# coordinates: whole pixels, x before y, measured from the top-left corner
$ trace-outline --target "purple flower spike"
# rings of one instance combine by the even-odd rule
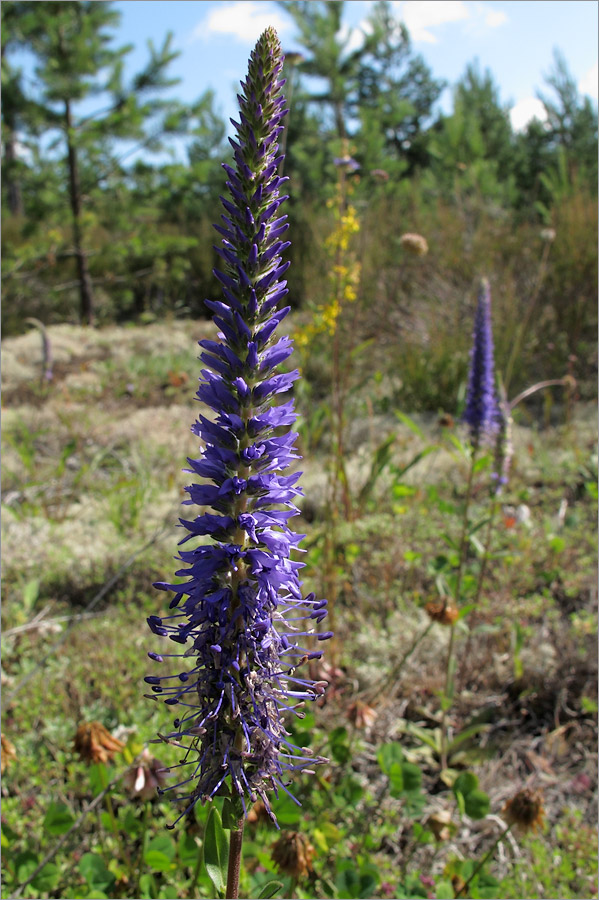
[[[499,410],[496,400],[491,315],[491,300],[489,282],[482,278],[478,298],[471,354],[466,404],[463,421],[469,426],[472,446],[477,449],[482,438],[491,438],[497,430]]]
[[[276,32],[269,28],[262,34],[250,58],[248,75],[239,98],[240,111],[233,148],[235,168],[225,165],[229,198],[223,198],[225,228],[215,226],[224,237],[219,248],[223,268],[216,273],[223,286],[223,301],[210,303],[220,340],[201,340],[203,368],[197,398],[214,412],[210,419],[202,415],[192,428],[205,445],[198,459],[189,459],[190,471],[204,481],[187,486],[188,504],[210,508],[180,520],[187,533],[180,544],[203,535],[211,542],[179,551],[181,584],[158,583],[156,587],[174,593],[170,615],[148,619],[152,632],[168,637],[181,652],[150,656],[174,659],[172,674],[146,677],[155,698],[179,709],[173,731],[160,737],[185,749],[180,765],[186,773],[171,789],[185,787],[183,817],[194,805],[219,795],[229,797],[245,811],[259,796],[274,820],[267,793],[288,792],[288,774],[323,760],[290,743],[283,717],[289,710],[302,718],[304,702],[321,696],[323,683],[313,681],[299,668],[321,655],[303,646],[307,641],[331,636],[317,632],[327,606],[310,594],[303,598],[298,573],[303,564],[290,559],[302,536],[289,529],[288,520],[299,512],[294,501],[302,493],[297,484],[299,474],[282,474],[296,460],[293,401],[275,402],[290,390],[298,372],[277,373],[277,366],[293,352],[288,337],[275,337],[276,328],[289,310],[278,308],[287,291],[282,277],[288,267],[280,255],[289,244],[278,239],[286,230],[286,216],[282,216],[277,139],[286,110],[280,77],[284,63]]]

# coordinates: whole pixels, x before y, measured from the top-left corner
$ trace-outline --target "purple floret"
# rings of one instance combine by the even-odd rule
[[[473,447],[478,447],[481,439],[489,439],[497,432],[499,413],[495,389],[494,356],[491,316],[491,299],[489,282],[483,278],[480,287],[476,312],[470,363],[466,404],[463,420],[469,427],[471,440]]]
[[[174,593],[170,615],[148,619],[151,630],[180,646],[181,653],[149,654],[153,660],[176,659],[175,674],[146,677],[155,698],[180,709],[172,731],[160,738],[184,747],[184,778],[167,790],[183,787],[184,815],[196,804],[219,795],[239,798],[244,809],[259,797],[272,814],[267,792],[287,791],[289,773],[323,760],[308,758],[310,751],[290,744],[282,715],[291,710],[300,717],[305,700],[315,700],[323,691],[323,683],[302,675],[301,666],[321,655],[302,646],[311,638],[326,639],[331,633],[317,633],[327,605],[310,594],[303,598],[298,572],[302,565],[290,558],[303,536],[291,531],[287,521],[299,512],[294,501],[302,493],[297,484],[299,474],[283,474],[299,458],[294,448],[297,435],[289,430],[296,418],[292,399],[277,404],[278,395],[288,393],[299,373],[276,371],[291,354],[290,339],[274,335],[289,308],[277,309],[288,290],[282,277],[289,266],[280,256],[290,244],[277,238],[287,230],[286,216],[279,215],[282,198],[277,139],[286,110],[280,77],[284,60],[276,33],[268,28],[256,43],[239,99],[240,114],[233,146],[235,167],[225,165],[229,198],[222,198],[224,226],[214,226],[224,238],[218,248],[222,269],[214,271],[223,287],[223,300],[207,302],[220,333],[218,341],[201,340],[203,368],[197,398],[212,411],[210,418],[201,415],[191,430],[204,442],[199,459],[190,459],[188,471],[210,482],[188,485],[186,504],[210,509],[179,521],[187,533],[179,544],[201,537],[211,542],[179,552],[181,584],[157,583],[157,588]],[[181,673],[181,660],[190,667]]]

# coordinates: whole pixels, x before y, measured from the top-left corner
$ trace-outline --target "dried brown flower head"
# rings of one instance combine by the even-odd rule
[[[442,601],[429,601],[425,606],[425,610],[431,620],[440,624],[449,626],[455,624],[459,616],[459,612],[456,606],[449,602],[445,603]]]
[[[562,380],[564,386],[569,392],[573,392],[577,386],[577,382],[575,378],[571,374],[567,374]]]
[[[428,244],[425,238],[421,235],[413,233],[405,233],[400,238],[400,243],[403,248],[414,255],[421,256],[428,254]]]
[[[555,229],[551,228],[545,228],[540,231],[540,236],[541,240],[549,243],[553,242],[556,238],[556,233]]]
[[[157,789],[165,783],[169,770],[145,748],[137,765],[131,767],[125,775],[123,781],[125,788],[134,796],[138,796],[145,800],[151,799],[156,796]]]
[[[360,700],[355,700],[349,707],[347,711],[347,715],[350,722],[358,729],[366,729],[371,728],[378,714],[376,710],[367,704]]]
[[[386,170],[380,169],[375,169],[371,171],[371,175],[375,178],[376,181],[383,183],[387,182],[389,179],[389,174]]]
[[[443,413],[439,418],[438,423],[440,427],[449,428],[453,428],[455,423],[453,417],[448,413]]]
[[[308,875],[312,870],[312,861],[315,851],[307,838],[300,833],[293,831],[285,831],[272,847],[272,858],[280,872],[296,878]]]
[[[99,722],[82,723],[78,728],[74,741],[74,749],[83,761],[90,763],[106,762],[112,759],[115,754],[124,748],[124,743],[112,736],[108,730]]]
[[[426,827],[432,831],[436,841],[441,842],[449,840],[451,834],[450,827],[452,820],[452,816],[450,810],[438,810],[429,816],[426,822]]]
[[[505,805],[503,811],[505,818],[509,825],[514,825],[522,832],[533,831],[542,826],[545,813],[540,792],[528,788],[524,788],[514,795]]]
[[[264,802],[261,800],[257,800],[250,809],[247,816],[247,821],[252,824],[262,822],[269,822],[270,818],[267,812]]]
[[[16,750],[11,741],[3,735],[0,735],[1,747],[1,773],[3,774],[8,766],[9,766],[12,759],[16,759]]]

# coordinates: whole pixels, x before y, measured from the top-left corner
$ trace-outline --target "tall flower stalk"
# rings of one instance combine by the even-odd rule
[[[181,583],[159,583],[155,586],[174,595],[169,616],[148,618],[151,631],[179,645],[180,653],[149,653],[153,661],[171,663],[171,674],[147,677],[156,698],[179,710],[172,732],[160,737],[184,749],[181,780],[167,790],[182,789],[183,817],[196,803],[228,796],[242,824],[249,804],[259,797],[274,820],[268,793],[288,792],[288,775],[320,760],[290,743],[283,718],[289,710],[302,717],[301,706],[323,692],[325,684],[303,676],[298,667],[322,654],[303,647],[306,637],[329,638],[331,632],[317,633],[317,627],[327,614],[327,601],[303,595],[298,574],[302,564],[290,558],[303,536],[291,531],[287,523],[296,513],[299,473],[283,474],[296,460],[293,399],[275,406],[274,399],[290,390],[299,373],[276,371],[293,351],[289,337],[275,338],[275,331],[290,309],[278,306],[288,291],[283,277],[289,265],[281,256],[290,244],[283,237],[289,225],[279,209],[286,198],[279,190],[286,179],[276,174],[282,161],[277,144],[286,110],[281,77],[283,59],[277,34],[271,27],[261,35],[250,58],[247,80],[242,82],[235,139],[231,139],[235,166],[226,165],[228,196],[221,198],[225,213],[216,229],[223,238],[216,250],[224,264],[214,273],[222,284],[223,300],[206,302],[219,329],[218,340],[201,340],[203,368],[197,398],[215,414],[211,418],[201,415],[191,430],[205,443],[198,459],[189,459],[190,472],[204,481],[187,486],[187,504],[212,509],[180,522],[187,533],[180,543],[208,536],[210,543],[179,551]],[[230,852],[241,855],[241,835],[234,832]],[[239,858],[230,860],[229,871],[239,872]]]
[[[463,420],[468,426],[470,438],[469,468],[458,555],[458,567],[455,579],[454,600],[456,609],[460,608],[462,582],[469,541],[469,512],[476,468],[476,459],[481,443],[492,441],[499,427],[499,408],[496,400],[490,288],[488,279],[481,279],[478,295],[469,370],[466,403]],[[445,683],[441,727],[441,768],[447,768],[447,714],[451,708],[454,690],[454,673],[455,621],[449,625],[449,638],[445,672]]]

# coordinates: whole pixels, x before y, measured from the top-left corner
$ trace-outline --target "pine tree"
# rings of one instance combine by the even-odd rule
[[[302,76],[315,76],[325,81],[326,89],[318,92],[303,92],[303,103],[323,111],[324,123],[342,143],[349,135],[357,148],[357,157],[364,167],[382,166],[386,160],[379,158],[370,158],[369,148],[376,148],[391,160],[402,159],[406,164],[403,168],[412,169],[422,158],[421,140],[425,123],[444,86],[442,82],[434,79],[422,58],[413,53],[407,30],[397,19],[389,2],[381,0],[375,4],[355,50],[352,33],[343,24],[344,2],[301,1],[280,3],[294,19],[299,31],[299,42],[307,57],[298,65]]]
[[[121,14],[108,2],[63,2],[22,3],[17,11],[28,46],[34,53],[38,64],[36,70],[40,97],[37,109],[39,125],[49,135],[56,134],[55,145],[64,159],[80,300],[80,320],[91,325],[94,319],[94,291],[87,258],[84,222],[85,197],[91,185],[82,185],[82,162],[87,173],[95,171],[99,181],[114,164],[114,145],[117,140],[135,140],[148,143],[147,125],[152,116],[164,109],[164,103],[147,95],[176,83],[166,77],[165,70],[176,55],[170,48],[170,35],[158,51],[150,45],[150,60],[145,69],[136,76],[128,87],[124,86],[122,76],[124,58],[132,47],[113,48],[111,31],[117,26]],[[92,113],[79,113],[79,104],[94,97],[107,104]]]

